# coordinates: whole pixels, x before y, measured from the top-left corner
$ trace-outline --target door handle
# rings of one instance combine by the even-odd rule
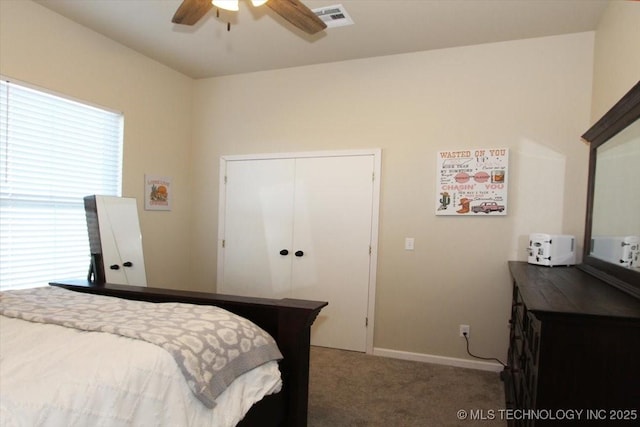
[[[304,254],[304,252],[300,250],[299,250],[295,252],[295,256],[298,257],[302,257]]]
[[[115,264],[114,264],[110,266],[110,269],[113,270],[118,270],[120,269],[119,265]]]
[[[132,267],[133,265],[133,263],[129,261],[125,262],[123,264],[124,267]]]
[[[282,249],[279,253],[284,256],[288,255],[289,251],[286,249]]]

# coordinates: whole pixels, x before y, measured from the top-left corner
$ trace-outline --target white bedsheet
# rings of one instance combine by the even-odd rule
[[[277,362],[270,362],[239,377],[217,400],[217,406],[212,409],[205,407],[189,389],[183,376],[170,354],[161,348],[149,343],[101,332],[86,332],[54,325],[46,325],[0,316],[0,427],[26,426],[199,426],[235,426],[252,405],[268,394],[278,392],[282,386]]]

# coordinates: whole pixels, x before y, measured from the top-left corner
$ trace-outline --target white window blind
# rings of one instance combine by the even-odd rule
[[[0,80],[0,289],[46,286],[49,281],[62,279],[87,278],[90,257],[83,197],[92,194],[119,196],[121,187],[123,115],[10,82]]]

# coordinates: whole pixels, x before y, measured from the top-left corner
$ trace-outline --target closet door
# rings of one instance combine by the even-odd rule
[[[283,298],[291,296],[291,267],[293,231],[293,187],[295,168],[295,159],[268,159],[266,160],[252,160],[230,161],[226,163],[226,179],[224,225],[223,271],[222,282],[218,284],[218,292],[246,296],[273,298]]]
[[[350,156],[326,156],[252,160],[229,160],[225,162],[224,206],[220,224],[223,246],[220,250],[218,293],[273,298],[292,298],[329,301],[329,306],[324,308],[312,326],[311,343],[317,345],[366,352],[371,255],[374,155],[354,155]]]
[[[315,345],[365,352],[366,348],[370,260],[370,250],[372,230],[373,184],[374,157],[365,155],[312,158],[300,158],[296,160],[294,232],[294,256],[292,270],[293,298],[328,301],[329,305],[322,310],[312,327],[311,342]],[[303,251],[303,256],[295,256],[296,251]]]

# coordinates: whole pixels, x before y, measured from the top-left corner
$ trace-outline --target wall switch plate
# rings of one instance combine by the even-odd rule
[[[415,239],[411,237],[407,237],[406,239],[405,237],[405,250],[412,251],[414,250]]]

